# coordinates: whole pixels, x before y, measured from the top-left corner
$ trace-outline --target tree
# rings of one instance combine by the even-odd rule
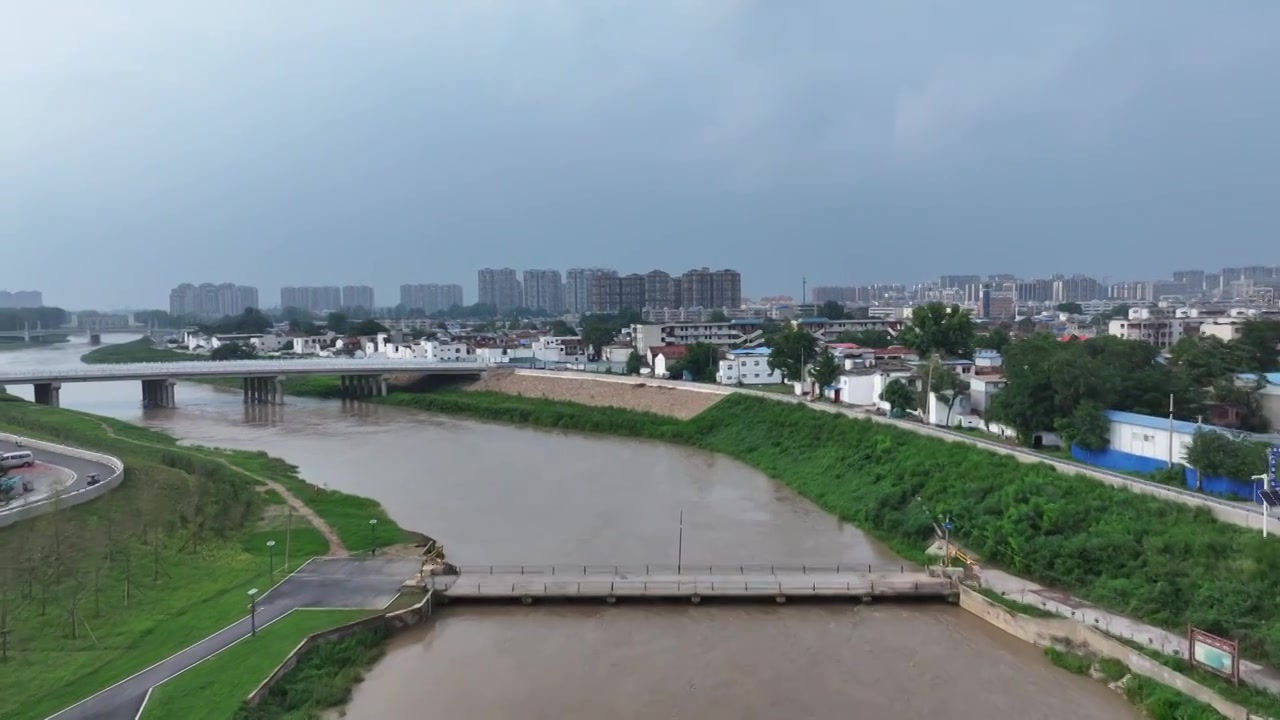
[[[856,306],[847,311],[847,319],[868,319],[870,316],[870,306]]]
[[[943,357],[972,358],[975,341],[975,329],[969,313],[956,305],[947,306],[939,302],[913,307],[911,320],[903,330],[899,338],[902,344],[910,348],[922,357],[940,353]]]
[[[728,317],[722,309],[717,309],[709,313],[706,321],[713,323],[720,323],[728,321]]]
[[[1076,445],[1086,450],[1097,451],[1106,449],[1110,443],[1110,422],[1105,414],[1105,409],[1095,401],[1089,400],[1078,405],[1069,417],[1056,419],[1054,428],[1069,445]]]
[[[253,359],[255,356],[255,351],[251,345],[244,345],[234,342],[226,342],[220,344],[217,348],[213,349],[210,354],[210,359],[215,361],[234,360]]]
[[[350,324],[347,314],[340,312],[331,312],[327,315],[326,322],[326,327],[333,332],[339,335],[344,335],[349,332]]]
[[[615,340],[618,331],[610,325],[593,322],[586,322],[581,329],[580,336],[585,344],[589,347],[593,356],[600,357],[604,347],[611,344]]]
[[[355,336],[373,336],[382,333],[386,333],[390,330],[385,326],[371,319],[367,319],[348,327],[348,334]]]
[[[573,327],[563,320],[557,319],[550,324],[549,333],[555,337],[571,337],[576,336],[576,332]]]
[[[889,404],[892,410],[899,413],[904,412],[916,403],[916,393],[900,378],[895,378],[888,383],[882,391],[880,399]]]
[[[999,353],[1003,353],[1013,340],[1009,330],[1003,327],[997,326],[991,328],[986,334],[978,337],[976,343],[977,347],[993,350]]]
[[[1244,322],[1240,329],[1240,335],[1233,343],[1238,349],[1243,359],[1243,369],[1250,372],[1265,373],[1280,370],[1280,320],[1264,319],[1252,319]]]
[[[858,331],[843,331],[836,337],[836,342],[854,344],[866,348],[886,348],[892,346],[895,339],[884,329],[869,329]]]
[[[916,373],[922,380],[921,387],[928,383],[928,391],[922,391],[918,398],[918,406],[928,419],[929,409],[929,394],[940,396],[946,404],[947,414],[943,425],[949,426],[952,412],[958,397],[968,392],[970,385],[955,370],[943,363],[936,355],[925,364],[917,367]]]
[[[699,342],[687,346],[683,360],[683,369],[691,374],[696,382],[711,382],[715,380],[718,369],[719,351],[715,346],[709,343]]]
[[[1184,454],[1184,460],[1197,471],[1197,486],[1201,476],[1218,477],[1247,481],[1252,477],[1267,472],[1267,444],[1238,439],[1220,430],[1198,429]]]
[[[818,356],[809,369],[809,376],[818,390],[834,385],[844,370],[841,363],[834,354],[828,351],[823,350],[818,352]]]
[[[1019,335],[1026,336],[1030,335],[1036,331],[1037,327],[1036,321],[1030,317],[1024,317],[1017,320],[1015,324],[1015,327]]]
[[[1176,370],[1183,374],[1189,384],[1199,387],[1209,386],[1221,378],[1242,371],[1248,362],[1243,349],[1211,335],[1183,336],[1170,350],[1170,356]]]
[[[847,315],[845,307],[842,303],[834,300],[828,300],[821,305],[819,312],[820,316],[829,320],[840,320],[845,319]]]
[[[797,326],[791,326],[772,337],[768,362],[768,366],[771,371],[780,371],[785,382],[793,382],[802,379],[805,364],[815,357],[817,340],[809,331]]]
[[[627,375],[639,375],[642,368],[642,358],[638,351],[634,350],[629,354],[626,362],[625,371]]]
[[[1084,315],[1084,310],[1081,304],[1077,302],[1064,302],[1057,305],[1055,309],[1059,312],[1075,315]]]

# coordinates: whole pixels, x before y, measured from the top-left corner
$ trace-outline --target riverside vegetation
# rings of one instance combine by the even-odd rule
[[[284,497],[273,491],[262,492],[264,481],[274,481],[302,500],[355,552],[369,548],[368,518],[379,519],[380,545],[420,539],[400,529],[374,501],[310,486],[288,464],[264,454],[181,446],[172,437],[111,419],[37,405],[0,394],[0,430],[111,454],[125,462],[125,477],[120,486],[95,501],[54,511],[0,530],[0,628],[7,631],[3,669],[6,691],[0,694],[0,717],[40,719],[168,656],[243,617],[247,588],[268,586],[310,558],[329,552],[330,542],[300,516],[288,521]],[[273,568],[265,543],[274,539],[278,547]],[[288,568],[283,566],[286,531],[290,548]],[[295,629],[290,650],[306,633]],[[242,698],[260,679],[239,688]]]
[[[734,457],[787,484],[833,514],[878,536],[901,554],[919,559],[934,530],[925,508],[952,515],[953,538],[989,561],[1046,585],[1060,587],[1112,611],[1137,617],[1179,633],[1189,624],[1240,641],[1243,655],[1280,666],[1280,608],[1270,601],[1280,569],[1280,549],[1257,533],[1215,521],[1207,511],[1162,501],[1059,472],[1046,464],[1033,465],[967,445],[925,437],[907,430],[743,395],[732,395],[688,421],[622,410],[480,392],[442,391],[423,394],[394,394],[377,402],[496,421],[654,439],[690,445]]]

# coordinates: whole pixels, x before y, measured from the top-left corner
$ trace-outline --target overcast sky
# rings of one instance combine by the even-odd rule
[[[946,273],[1089,273],[1114,280],[1164,276],[1172,269],[1280,262],[1280,3],[1275,0],[1074,2],[608,0],[131,2],[13,2],[0,25],[0,289],[43,289],[47,303],[73,307],[163,307],[176,283],[211,281],[258,285],[265,305],[277,302],[279,285],[370,284],[389,305],[403,282],[459,282],[473,303],[478,267],[610,266],[625,272],[710,266],[740,269],[746,294],[799,294],[802,275],[813,285],[909,282]]]

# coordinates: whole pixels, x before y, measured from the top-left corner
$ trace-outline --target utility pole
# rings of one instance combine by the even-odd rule
[[[1174,464],[1174,394],[1170,392],[1169,401],[1169,465],[1171,469]]]
[[[807,304],[808,300],[807,291],[807,277],[802,277],[802,291],[800,304]]]
[[[681,509],[679,519],[678,544],[678,556],[677,575],[681,574],[682,570],[682,556],[683,534],[683,511]]]

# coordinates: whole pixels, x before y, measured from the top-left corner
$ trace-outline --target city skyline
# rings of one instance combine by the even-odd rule
[[[28,3],[16,8],[4,46],[14,59],[0,84],[15,111],[0,118],[0,188],[5,187],[0,235],[7,265],[22,268],[24,285],[42,289],[48,302],[71,307],[153,305],[179,279],[199,274],[272,291],[283,284],[368,285],[389,300],[401,282],[462,282],[483,265],[521,268],[715,266],[739,269],[747,296],[799,294],[802,276],[812,285],[899,282],[984,266],[1029,277],[1050,267],[1100,278],[1162,277],[1183,267],[1237,265],[1264,254],[1280,235],[1273,199],[1280,193],[1279,98],[1265,91],[1280,64],[1280,44],[1265,30],[1280,25],[1278,3],[1160,7],[1160,32],[1151,32],[1151,7],[1089,0],[1051,8],[820,1],[803,13],[769,3],[681,3],[662,0],[639,7],[510,3],[410,4],[387,8],[325,3],[249,10],[237,2],[204,8],[194,36],[183,12],[138,12],[107,2],[71,22],[57,5]],[[464,48],[485,48],[470,62],[455,61]],[[344,57],[348,72],[331,72],[332,57]],[[123,112],[120,122],[84,123]],[[387,267],[404,275],[386,284]]]

